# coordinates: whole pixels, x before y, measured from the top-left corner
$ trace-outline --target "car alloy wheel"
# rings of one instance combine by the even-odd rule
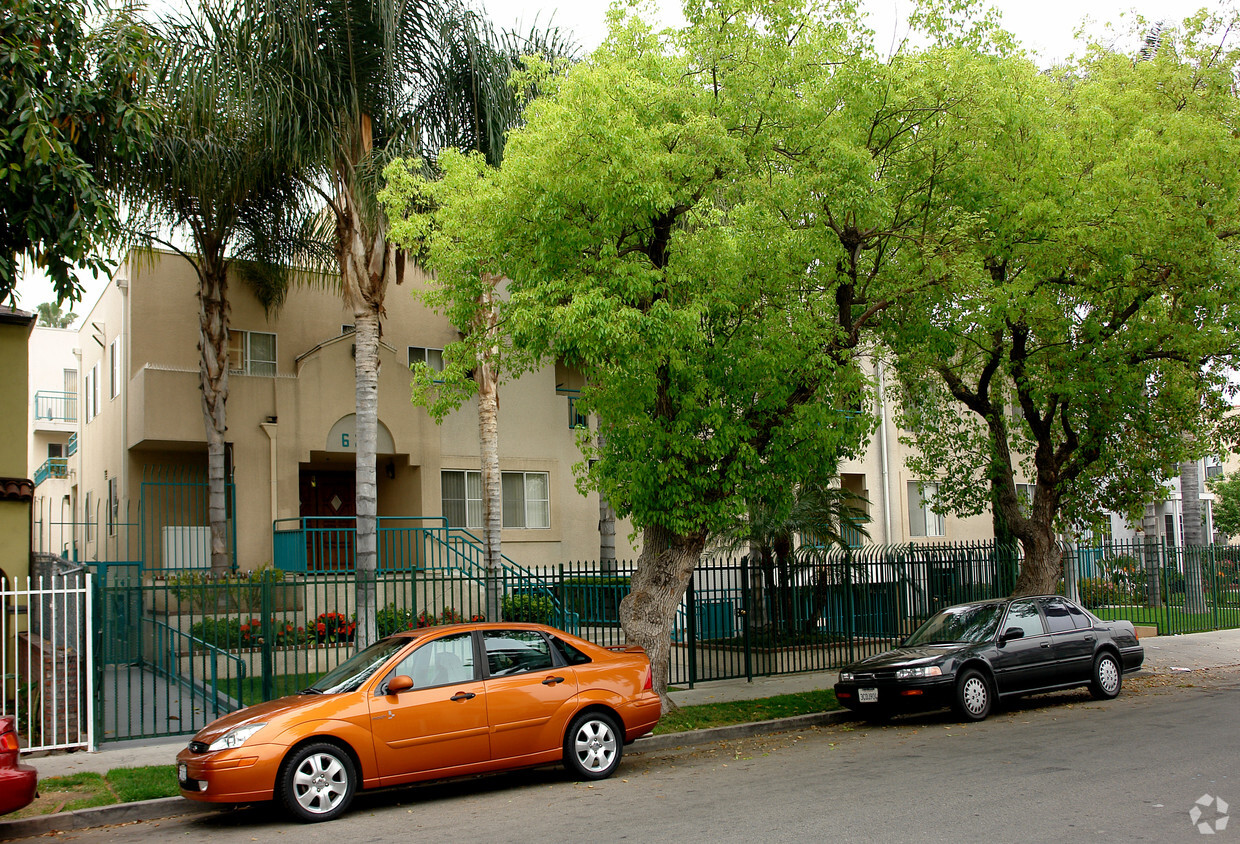
[[[338,745],[326,743],[319,743],[300,748],[282,766],[279,783],[282,799],[288,809],[301,820],[311,822],[331,820],[343,813],[351,802],[356,788],[356,775],[352,760]]]
[[[564,751],[564,762],[570,772],[583,779],[597,780],[610,776],[618,765],[622,755],[623,746],[620,732],[611,716],[600,712],[589,712],[578,716],[573,721],[566,735]]]
[[[979,671],[971,669],[964,672],[959,679],[957,685],[957,699],[955,708],[958,714],[970,721],[981,721],[987,717],[991,708],[992,697],[989,684],[986,679]]]
[[[1096,699],[1112,699],[1118,695],[1122,685],[1122,673],[1115,657],[1109,653],[1100,653],[1095,660],[1093,674],[1090,686],[1091,695]]]

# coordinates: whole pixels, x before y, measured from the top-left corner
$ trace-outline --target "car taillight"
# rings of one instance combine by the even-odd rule
[[[15,752],[21,749],[17,735],[13,732],[7,732],[0,735],[0,751],[7,752]]]
[[[653,691],[653,671],[648,669],[647,675],[643,689],[643,691]]]

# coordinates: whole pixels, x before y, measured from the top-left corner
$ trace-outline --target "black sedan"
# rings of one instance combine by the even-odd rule
[[[980,721],[988,716],[996,699],[1087,685],[1095,699],[1115,698],[1121,689],[1123,674],[1137,670],[1143,662],[1144,652],[1129,621],[1104,621],[1059,595],[983,601],[949,607],[935,614],[897,648],[847,665],[841,671],[834,691],[841,704],[868,717],[882,718],[895,713],[951,706],[964,720]]]

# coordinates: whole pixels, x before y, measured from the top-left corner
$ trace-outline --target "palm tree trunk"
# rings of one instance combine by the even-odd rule
[[[1183,526],[1183,543],[1180,548],[1185,577],[1185,611],[1191,613],[1204,613],[1208,611],[1203,582],[1201,547],[1205,544],[1202,538],[1199,465],[1197,461],[1187,461],[1179,465]]]
[[[495,301],[495,291],[499,278],[485,273],[482,278],[485,292],[479,297],[477,330],[481,332],[484,339],[474,372],[475,381],[478,388],[481,477],[483,500],[483,530],[485,577],[485,612],[488,620],[501,620],[502,560],[501,534],[502,526],[502,488],[498,452],[498,313]]]
[[[356,429],[356,540],[355,569],[357,616],[357,642],[359,649],[372,643],[376,635],[377,511],[376,455],[377,439],[378,371],[379,314],[371,310],[363,313],[355,313],[355,407]]]
[[[643,548],[631,581],[631,589],[620,605],[620,619],[627,638],[645,649],[653,670],[653,688],[662,700],[662,710],[665,714],[675,708],[667,692],[669,677],[672,629],[676,612],[706,544],[706,534],[680,535],[660,526],[650,526],[643,530]]]
[[[201,403],[208,449],[208,511],[211,539],[211,568],[213,573],[222,574],[232,569],[227,540],[226,475],[225,456],[226,404],[228,393],[228,338],[229,306],[227,298],[227,264],[221,261],[207,263],[204,259],[205,266],[199,270],[200,368]]]

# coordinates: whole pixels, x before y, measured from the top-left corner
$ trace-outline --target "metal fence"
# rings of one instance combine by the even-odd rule
[[[81,572],[0,583],[0,715],[15,715],[23,751],[95,747],[92,732],[95,696],[91,666],[93,660],[92,637],[86,634],[92,627],[91,574]]]

